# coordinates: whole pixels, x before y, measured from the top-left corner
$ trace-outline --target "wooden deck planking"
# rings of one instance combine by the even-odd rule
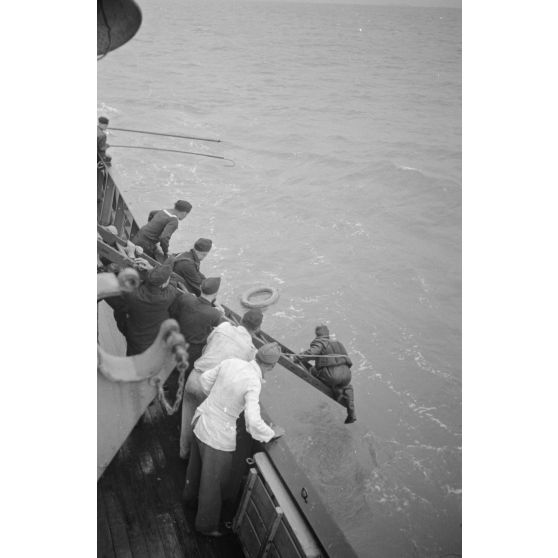
[[[195,514],[183,507],[181,497],[186,468],[185,463],[178,457],[179,423],[180,412],[169,418],[158,403],[154,402],[140,420],[130,436],[98,482],[98,495],[100,503],[98,507],[98,556],[105,558],[244,558],[236,537],[227,537],[217,540],[198,535],[193,528]]]
[[[98,558],[115,558],[110,530],[107,518],[106,510],[102,493],[98,490],[97,499],[97,518],[98,540]]]
[[[179,540],[174,520],[168,512],[156,514],[157,525],[161,535],[161,539],[165,552],[165,556],[168,558],[183,558],[184,554]]]
[[[138,514],[142,532],[145,538],[150,558],[166,558],[165,547],[162,540],[166,535],[164,531],[159,529],[156,512],[163,511],[154,493],[153,482],[161,475],[171,474],[165,471],[161,472],[155,469],[155,461],[148,451],[150,438],[142,418],[136,427],[136,436],[133,437],[131,449],[132,459],[127,461],[126,465],[133,504]],[[120,475],[121,479],[127,474],[125,469]]]
[[[156,493],[159,504],[166,502],[170,499],[176,498],[180,501],[186,473],[186,463],[178,456],[179,438],[180,434],[179,429],[180,411],[172,417],[168,417],[158,402],[148,408],[145,416],[146,420],[143,424],[145,430],[151,433],[152,444],[157,447],[157,451],[162,451],[167,465],[171,467],[177,474],[161,476],[161,480],[153,488]],[[186,514],[181,505],[182,516],[186,518],[186,526],[189,522],[191,526],[189,533],[189,537],[196,537],[198,551],[203,558],[212,558],[233,557],[239,554],[230,551],[225,541],[212,539],[204,537],[197,537],[193,526],[195,519],[195,514],[186,510]],[[157,430],[157,426],[161,421],[165,421],[166,425],[165,431],[168,435],[163,439],[157,438],[153,441],[153,435]],[[175,393],[174,378],[170,379],[170,392]]]
[[[142,481],[142,471],[140,465],[137,463],[128,470],[131,477],[135,477],[133,484],[129,487],[131,496],[131,502],[136,511],[138,523],[138,528],[143,536],[148,554],[151,558],[159,557],[163,558],[165,554],[160,532],[157,526],[155,516],[152,511],[152,500],[150,490]]]
[[[130,521],[130,529],[140,533],[144,541],[143,549],[136,548],[138,555],[134,554],[134,558],[166,558],[167,554],[162,539],[168,536],[166,529],[159,529],[157,517],[153,510],[154,506],[160,511],[161,506],[158,498],[154,496],[152,484],[149,477],[145,472],[150,466],[155,464],[158,460],[147,456],[146,449],[150,442],[148,429],[142,419],[136,427],[131,437],[127,442],[123,459],[119,454],[115,461],[114,472],[125,499]],[[114,473],[112,469],[104,474]],[[113,467],[112,463],[109,468]]]
[[[144,535],[141,528],[141,522],[136,509],[136,504],[130,497],[130,491],[127,487],[125,480],[121,479],[119,475],[107,475],[106,484],[103,491],[106,490],[107,485],[111,487],[119,497],[124,515],[130,547],[133,556],[149,556]]]
[[[202,558],[202,554],[197,543],[195,531],[187,522],[185,516],[182,506],[178,505],[174,505],[172,508],[172,513],[180,543],[185,551],[185,555],[189,558]]]
[[[103,492],[103,496],[114,552],[116,556],[124,558],[133,558],[128,537],[126,522],[118,498],[112,490],[109,489]]]

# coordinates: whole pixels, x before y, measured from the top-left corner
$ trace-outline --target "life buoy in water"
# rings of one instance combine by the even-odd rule
[[[279,297],[278,291],[273,287],[254,287],[244,292],[241,296],[241,302],[245,307],[254,309],[257,308],[263,308],[269,306],[277,301]],[[250,301],[250,298],[259,295],[266,294],[270,295],[266,298],[258,301]]]

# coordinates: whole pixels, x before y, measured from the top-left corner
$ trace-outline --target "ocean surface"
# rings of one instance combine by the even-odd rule
[[[326,322],[351,354],[358,422],[344,426],[345,411],[287,372],[271,372],[264,389],[264,404],[277,423],[285,427],[291,447],[359,556],[389,558],[457,556],[461,554],[461,10],[448,9],[256,2],[140,0],[144,23],[134,40],[98,62],[98,113],[109,117],[113,126],[222,139],[218,144],[112,131],[107,143],[183,150],[225,156],[236,164],[190,155],[115,147],[109,149],[118,183],[138,221],[145,223],[149,210],[170,207],[178,199],[188,199],[195,208],[172,238],[171,251],[184,251],[200,236],[213,238],[214,248],[201,267],[206,275],[222,274],[221,301],[242,313],[239,297],[248,287],[271,285],[280,291],[280,300],[266,311],[263,329],[297,351],[310,345],[315,325]]]

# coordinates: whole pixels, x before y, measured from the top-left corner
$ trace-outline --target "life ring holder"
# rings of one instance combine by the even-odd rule
[[[241,296],[241,301],[242,305],[248,308],[254,309],[267,307],[273,304],[277,301],[279,297],[279,293],[277,289],[273,287],[254,287],[244,292]],[[251,302],[249,299],[255,295],[269,293],[268,298],[257,302]]]

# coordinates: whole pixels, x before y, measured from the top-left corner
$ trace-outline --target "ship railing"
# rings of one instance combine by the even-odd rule
[[[97,154],[97,221],[99,225],[105,226],[112,225],[116,227],[119,237],[129,239],[133,238],[139,229],[139,227],[120,192],[113,179],[110,171],[104,160]]]

